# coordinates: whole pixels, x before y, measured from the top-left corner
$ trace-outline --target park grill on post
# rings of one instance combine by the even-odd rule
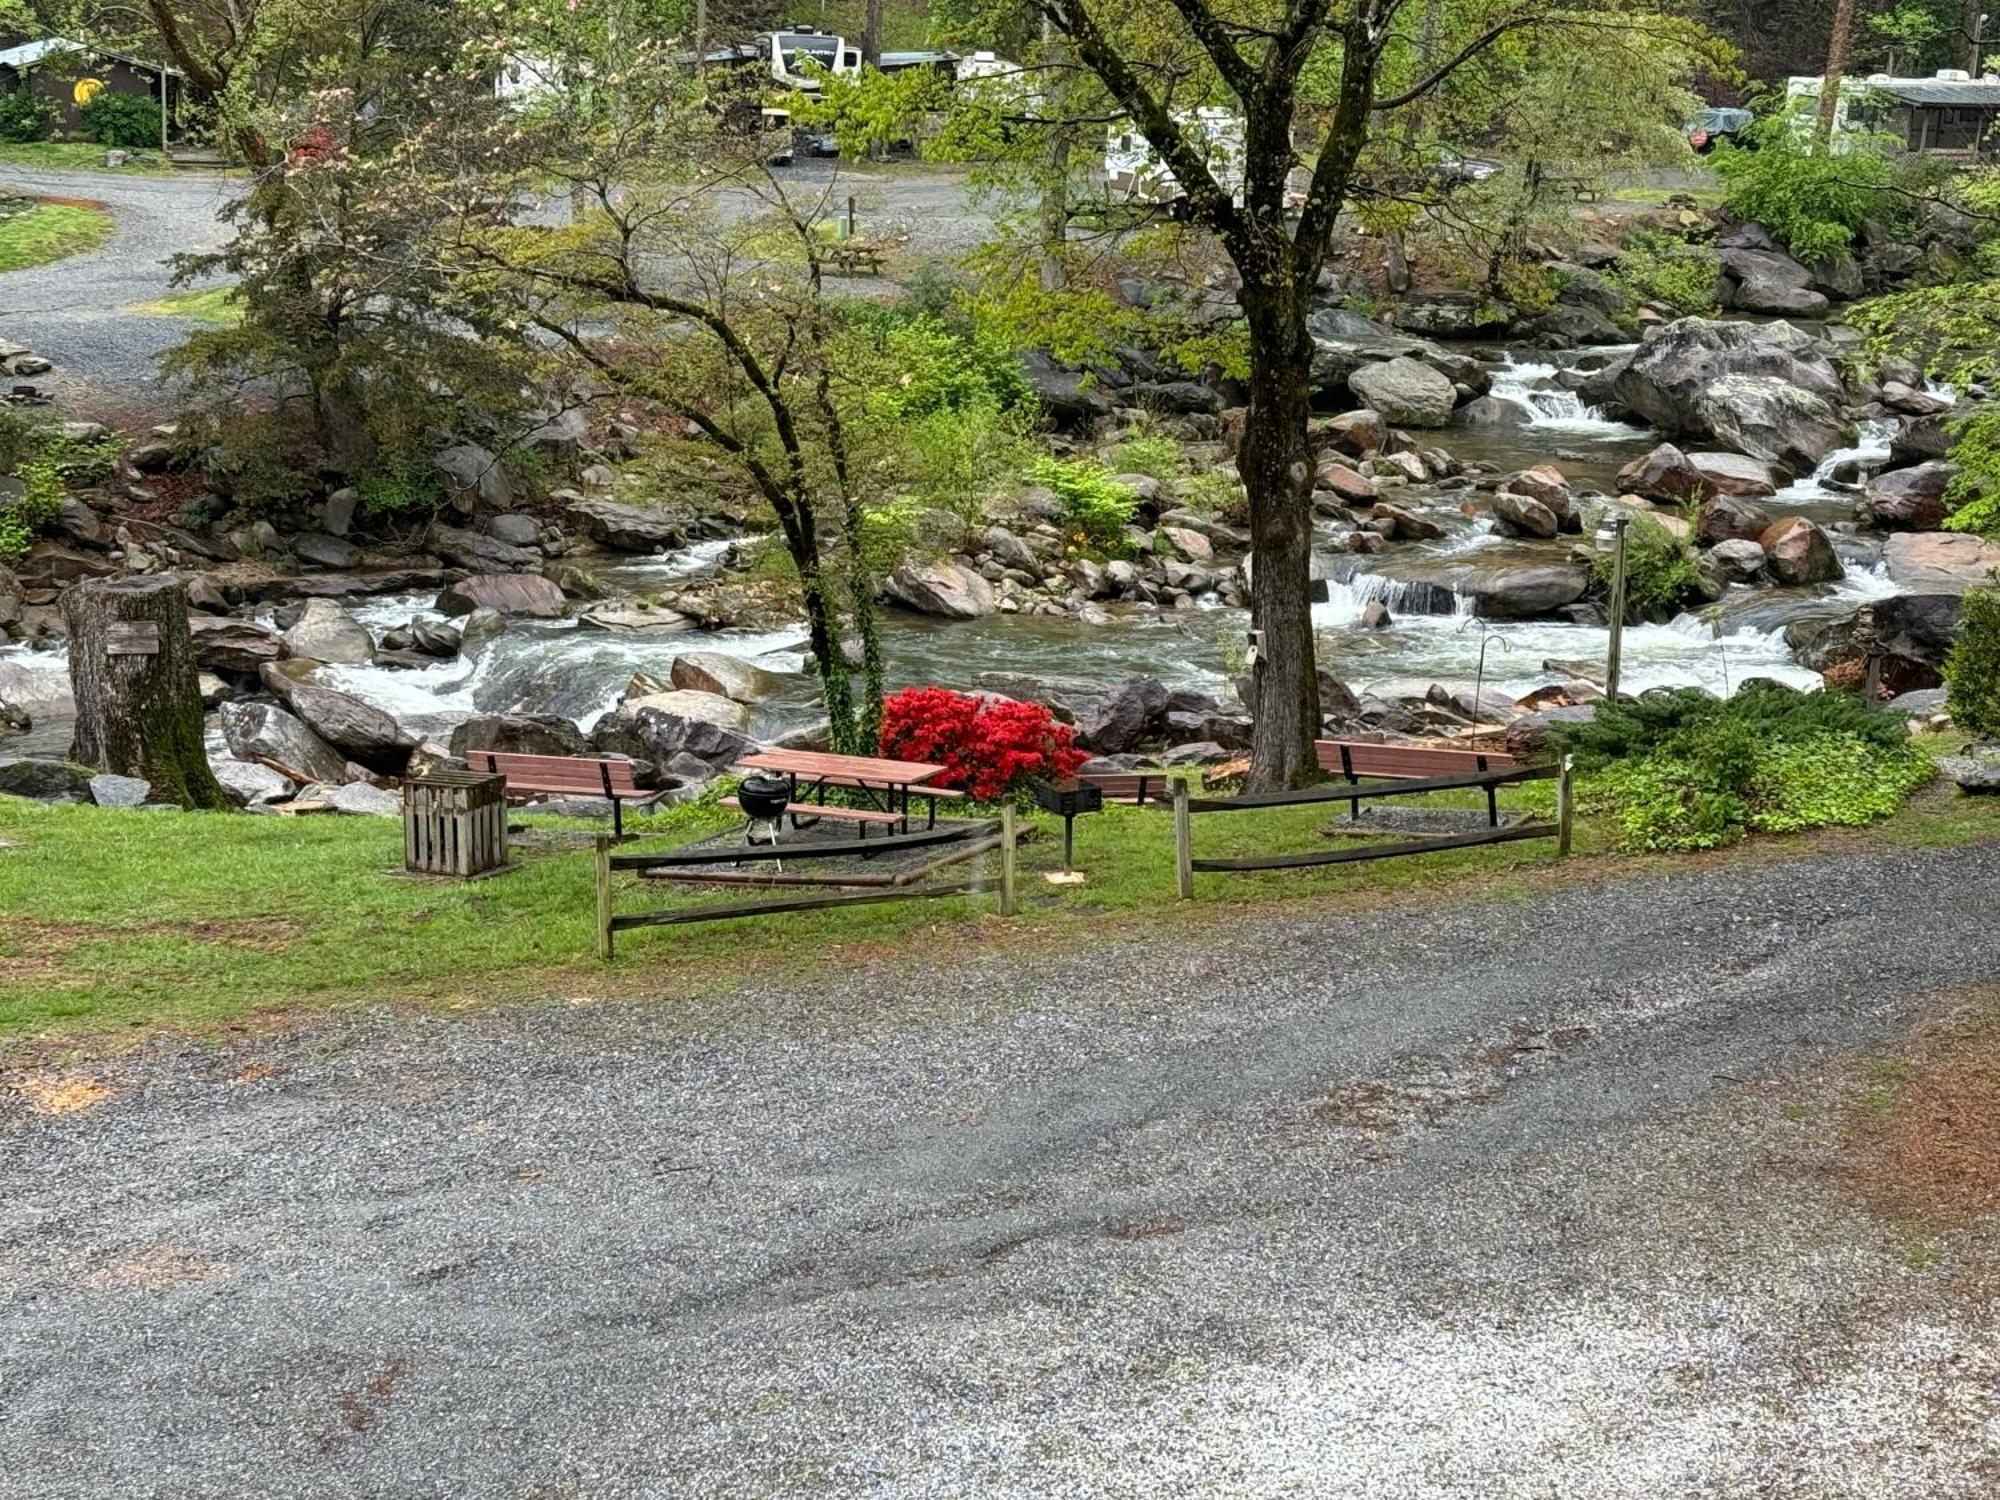
[[[407,872],[471,879],[507,868],[506,777],[484,773],[438,769],[406,781],[402,790]]]
[[[1044,810],[1061,817],[1064,822],[1062,872],[1066,877],[1071,873],[1074,818],[1081,814],[1102,811],[1104,797],[1103,788],[1074,777],[1053,780],[1037,781],[1032,789],[1037,803]]]

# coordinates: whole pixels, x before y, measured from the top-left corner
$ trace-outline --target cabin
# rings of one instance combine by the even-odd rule
[[[1947,70],[1925,78],[1902,78],[1884,74],[1842,80],[1835,122],[1840,133],[1870,133],[1885,136],[1904,152],[1976,160],[2000,154],[2000,76],[1989,73],[1977,78],[1962,70]],[[1788,82],[1787,97],[1802,109],[1801,128],[1807,128],[1823,87],[1816,77],[1795,77]]]
[[[185,80],[178,70],[67,38],[53,37],[20,41],[0,49],[0,94],[29,89],[47,99],[55,111],[58,128],[65,135],[82,130],[81,107],[97,87],[152,99],[161,109],[163,147],[180,115],[185,95]]]

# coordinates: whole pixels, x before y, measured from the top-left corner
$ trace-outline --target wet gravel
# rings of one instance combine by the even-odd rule
[[[374,1011],[216,1043],[159,1042],[120,1064],[45,1062],[0,1080],[0,1496],[792,1496],[1943,1497],[1992,1495],[2000,1481],[2000,1337],[1964,1266],[1920,1264],[1831,1174],[1832,1098],[1849,1050],[1896,1037],[1931,996],[1999,978],[2000,845],[1959,851],[1824,857],[1619,880],[1455,907],[1182,922],[1079,954],[888,961],[810,984],[749,981],[730,996],[569,1002],[440,1017]],[[111,1094],[70,1114],[31,1113],[28,1084],[88,1076]]]

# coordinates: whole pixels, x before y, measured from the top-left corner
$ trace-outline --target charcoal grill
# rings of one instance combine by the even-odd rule
[[[1036,782],[1033,789],[1036,802],[1043,809],[1064,819],[1062,875],[1066,878],[1071,875],[1074,818],[1082,814],[1101,811],[1103,806],[1103,791],[1100,786],[1071,777]]]

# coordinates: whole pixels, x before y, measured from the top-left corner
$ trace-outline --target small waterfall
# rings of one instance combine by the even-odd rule
[[[1358,572],[1345,579],[1327,578],[1328,601],[1314,608],[1314,622],[1319,628],[1330,629],[1357,626],[1368,603],[1382,603],[1392,614],[1463,618],[1473,614],[1473,600],[1454,591],[1448,584],[1422,580],[1401,580],[1374,573]]]
[[[1600,409],[1587,405],[1578,394],[1555,383],[1558,369],[1554,364],[1522,361],[1510,353],[1494,377],[1491,395],[1528,413],[1528,429],[1565,433],[1576,436],[1631,437],[1634,429],[1605,415]]]

